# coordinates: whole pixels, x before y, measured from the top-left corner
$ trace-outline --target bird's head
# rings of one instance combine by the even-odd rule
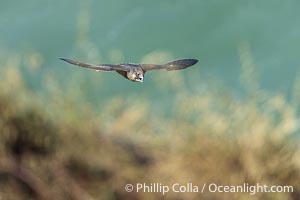
[[[131,80],[137,82],[143,82],[144,76],[144,71],[139,67],[134,67],[133,69],[132,67],[131,73],[130,71],[131,77],[127,77]]]

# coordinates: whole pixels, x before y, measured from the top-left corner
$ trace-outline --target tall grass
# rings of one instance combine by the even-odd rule
[[[246,45],[242,45],[240,49],[242,70],[241,82],[245,87],[245,97],[236,97],[229,89],[213,86],[205,90],[189,91],[186,81],[178,72],[168,75],[172,81],[166,81],[163,85],[175,92],[171,101],[171,116],[164,116],[147,98],[125,97],[114,97],[107,101],[101,101],[96,106],[100,107],[101,112],[82,100],[82,91],[73,86],[60,86],[52,76],[44,80],[45,97],[28,89],[20,69],[20,64],[24,58],[14,57],[10,58],[1,66],[0,97],[0,199],[157,199],[268,199],[295,200],[300,198],[300,166],[298,140],[296,136],[299,132],[297,117],[297,89],[290,104],[282,94],[270,94],[259,87],[254,63]],[[254,185],[258,183],[270,185],[290,185],[294,187],[293,193],[259,193],[253,196],[248,193],[169,193],[164,196],[160,193],[127,192],[123,189],[126,183],[161,183],[168,186],[176,182],[184,184],[191,182],[198,186],[204,183],[214,183],[222,185],[240,185],[245,182]],[[41,56],[33,57],[30,65],[35,65],[30,70],[38,69]],[[295,89],[300,86],[296,82]]]

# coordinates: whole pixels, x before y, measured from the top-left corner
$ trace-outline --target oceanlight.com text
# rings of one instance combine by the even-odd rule
[[[293,186],[283,186],[275,185],[271,186],[264,184],[258,183],[254,185],[247,184],[249,183],[244,183],[240,185],[222,185],[214,183],[205,183],[201,184],[187,183],[184,184],[176,183],[170,185],[159,183],[137,183],[135,184],[125,184],[125,191],[130,192],[135,192],[140,193],[138,192],[149,193],[160,193],[163,195],[170,192],[179,193],[207,193],[205,192],[214,193],[247,193],[250,195],[254,195],[258,193],[279,193],[286,192],[288,193],[293,192]]]

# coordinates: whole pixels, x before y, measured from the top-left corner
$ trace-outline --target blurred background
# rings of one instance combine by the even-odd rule
[[[140,1],[136,0],[86,1],[69,1],[31,0],[19,2],[0,0],[0,199],[173,199],[300,199],[299,105],[300,97],[299,54],[300,50],[299,1],[294,0],[278,1],[235,1],[164,0]],[[198,185],[205,183],[215,183],[221,185],[263,184],[272,185],[292,185],[293,193],[260,193],[253,195],[246,193],[169,193],[163,197],[161,193],[126,192],[123,187],[128,183],[139,183],[161,183],[165,185],[192,183]],[[121,63],[125,62],[158,64],[181,58],[195,58],[199,60],[198,64],[186,70],[169,72],[157,71],[147,73],[143,84],[128,81],[116,73],[97,72],[63,63],[58,57],[64,57],[91,63]]]

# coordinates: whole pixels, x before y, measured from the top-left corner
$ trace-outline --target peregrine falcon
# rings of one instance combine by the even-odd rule
[[[155,64],[136,64],[132,63],[112,64],[103,64],[97,65],[85,63],[82,62],[64,58],[59,58],[62,60],[71,64],[76,65],[82,67],[93,69],[97,71],[115,71],[127,79],[136,82],[143,82],[145,73],[148,71],[164,69],[168,71],[175,70],[181,70],[189,67],[197,63],[199,61],[196,59],[182,59],[169,62],[168,63],[159,65]]]

